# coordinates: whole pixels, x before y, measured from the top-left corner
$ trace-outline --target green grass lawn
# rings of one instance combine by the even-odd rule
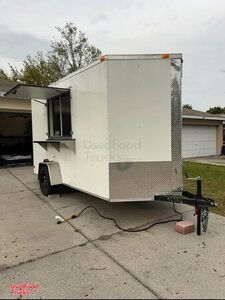
[[[225,166],[218,166],[206,164],[195,163],[184,161],[183,164],[183,173],[188,175],[188,177],[192,177],[201,176],[202,180],[202,195],[214,199],[217,203],[219,207],[210,209],[211,211],[221,215],[225,216]],[[196,182],[188,180],[185,176],[183,176],[184,190],[192,192],[196,192]]]

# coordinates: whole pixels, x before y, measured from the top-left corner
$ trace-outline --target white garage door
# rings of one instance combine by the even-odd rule
[[[185,158],[192,157],[196,157],[212,155],[216,155],[216,126],[197,126],[183,125],[182,132],[182,157]]]

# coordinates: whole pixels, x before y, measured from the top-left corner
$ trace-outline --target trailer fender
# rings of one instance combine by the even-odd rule
[[[54,161],[45,161],[41,163],[39,163],[38,178],[39,180],[39,174],[42,167],[45,166],[49,169],[48,170],[50,182],[52,186],[57,185],[63,184],[62,183],[62,178],[61,174],[60,167],[59,163]]]

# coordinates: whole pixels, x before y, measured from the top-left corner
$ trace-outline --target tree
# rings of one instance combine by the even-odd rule
[[[183,107],[184,108],[192,109],[192,105],[190,104],[184,104]]]
[[[223,107],[223,108],[219,106],[214,106],[216,107],[210,107],[207,111],[208,113],[215,114],[220,114],[225,113],[225,107]]]
[[[8,75],[7,74],[1,67],[0,69],[0,79],[9,79]]]
[[[83,32],[79,31],[73,23],[68,23],[62,28],[58,27],[56,28],[60,34],[60,39],[51,42],[50,48],[46,55],[39,51],[35,56],[28,55],[23,62],[23,67],[20,69],[14,66],[10,65],[10,75],[7,75],[4,71],[0,69],[0,77],[5,78],[4,75],[9,79],[29,84],[42,85],[48,85],[53,82],[82,67],[94,61],[100,56],[101,52],[99,49],[92,45],[90,45],[86,36]]]
[[[51,51],[50,55],[51,55],[59,61],[61,62],[61,72],[65,75],[69,73],[73,72],[82,67],[90,63],[98,57],[100,56],[101,52],[100,50],[91,45],[89,45],[88,40],[85,34],[77,29],[78,28],[71,23],[67,23],[64,28],[57,27],[57,29],[61,35],[61,40],[57,41],[51,43]]]
[[[23,68],[19,70],[16,67],[10,66],[11,70],[11,77],[14,81],[18,81],[29,84],[40,85],[47,85],[57,80],[62,77],[62,75],[59,69],[59,67],[58,63],[51,58],[47,56],[48,57],[44,57],[42,52],[37,52],[36,56],[32,57],[29,54],[26,58],[23,63]]]

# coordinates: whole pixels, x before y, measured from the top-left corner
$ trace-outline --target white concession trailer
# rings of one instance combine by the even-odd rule
[[[145,201],[154,200],[155,195],[182,194],[181,131],[181,96],[182,54],[160,54],[158,55],[104,55],[99,60],[61,79],[48,87],[42,87],[20,84],[7,92],[8,96],[13,97],[32,98],[32,106],[33,142],[34,158],[34,171],[38,174],[42,192],[46,195],[54,192],[54,187],[63,184],[96,196],[111,202],[126,201]]]

